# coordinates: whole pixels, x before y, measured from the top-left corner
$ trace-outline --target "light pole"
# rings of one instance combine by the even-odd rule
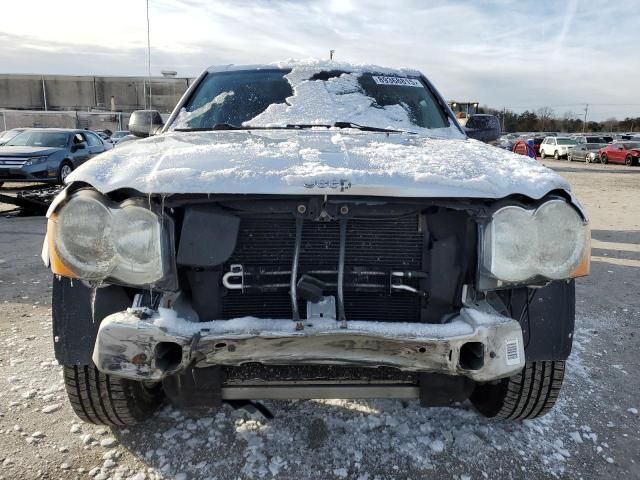
[[[149,0],[146,0],[146,10],[147,32],[147,46],[148,80],[149,88],[148,86],[149,94],[149,109],[153,108],[152,107],[151,94],[151,59],[150,36],[150,31],[149,8]],[[146,97],[145,99],[145,107],[146,105]]]
[[[586,125],[587,121],[587,117],[589,105],[587,104],[586,103],[585,110],[584,118],[583,129],[583,133],[585,133]]]

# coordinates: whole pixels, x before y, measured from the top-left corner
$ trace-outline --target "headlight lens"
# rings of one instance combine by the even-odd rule
[[[45,163],[49,157],[45,156],[40,156],[42,157],[34,157],[29,159],[24,165],[26,166],[30,166],[38,164]]]
[[[162,238],[161,226],[158,216],[149,210],[138,205],[127,205],[113,217],[113,236],[117,239],[116,248],[119,263],[118,273],[126,276],[128,283],[137,284],[149,283],[148,278],[161,278],[163,274],[161,258],[162,254],[161,242]]]
[[[95,191],[83,190],[74,195],[59,211],[52,219],[55,224],[53,235],[53,247],[57,257],[70,273],[79,278],[96,281],[108,278],[123,283],[133,285],[153,284],[165,278],[172,270],[173,259],[170,232],[170,228],[163,228],[163,219],[157,214],[132,199],[119,205],[111,202]],[[165,219],[168,227],[171,220]]]
[[[111,225],[112,221],[112,213],[105,204],[88,195],[79,195],[66,204],[57,217],[55,244],[57,254],[69,269],[80,278],[91,280],[100,279],[108,277],[115,267],[115,245],[114,245]]]
[[[588,227],[575,209],[562,200],[552,200],[544,204],[536,210],[528,210],[514,206],[504,207],[494,213],[490,222],[483,227],[483,267],[493,277],[504,282],[522,282],[540,276],[550,279],[558,279],[569,278],[583,260],[588,246]]]

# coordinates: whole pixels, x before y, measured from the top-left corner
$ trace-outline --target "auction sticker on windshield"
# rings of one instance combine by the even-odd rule
[[[411,78],[400,77],[390,76],[372,76],[372,77],[376,84],[381,85],[405,86],[416,87],[424,87],[419,80]]]

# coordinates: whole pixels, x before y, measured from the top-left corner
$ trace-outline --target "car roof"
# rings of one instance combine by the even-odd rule
[[[89,131],[87,130],[79,129],[57,128],[41,128],[37,127],[39,128],[27,128],[24,130],[33,130],[49,132],[71,133],[79,133]]]
[[[210,73],[251,70],[271,70],[298,69],[318,71],[336,70],[355,73],[358,72],[368,72],[410,75],[422,75],[418,70],[405,68],[392,68],[369,64],[355,64],[344,62],[334,62],[329,60],[311,59],[309,60],[289,60],[265,64],[243,64],[212,65],[205,70]]]

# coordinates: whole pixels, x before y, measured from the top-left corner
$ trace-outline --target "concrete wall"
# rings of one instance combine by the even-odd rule
[[[101,110],[127,112],[146,108],[149,100],[149,83],[147,77],[118,77],[0,74],[0,109],[41,110],[66,111],[75,110],[82,111]],[[190,84],[191,78],[182,78],[151,77],[151,106],[163,113],[169,113]]]
[[[68,128],[88,128],[92,130],[99,130],[108,129],[112,131],[123,129],[127,129],[130,113],[102,113],[70,111],[62,112],[46,111],[4,110],[0,112],[0,131],[13,128],[26,127],[45,127]]]

